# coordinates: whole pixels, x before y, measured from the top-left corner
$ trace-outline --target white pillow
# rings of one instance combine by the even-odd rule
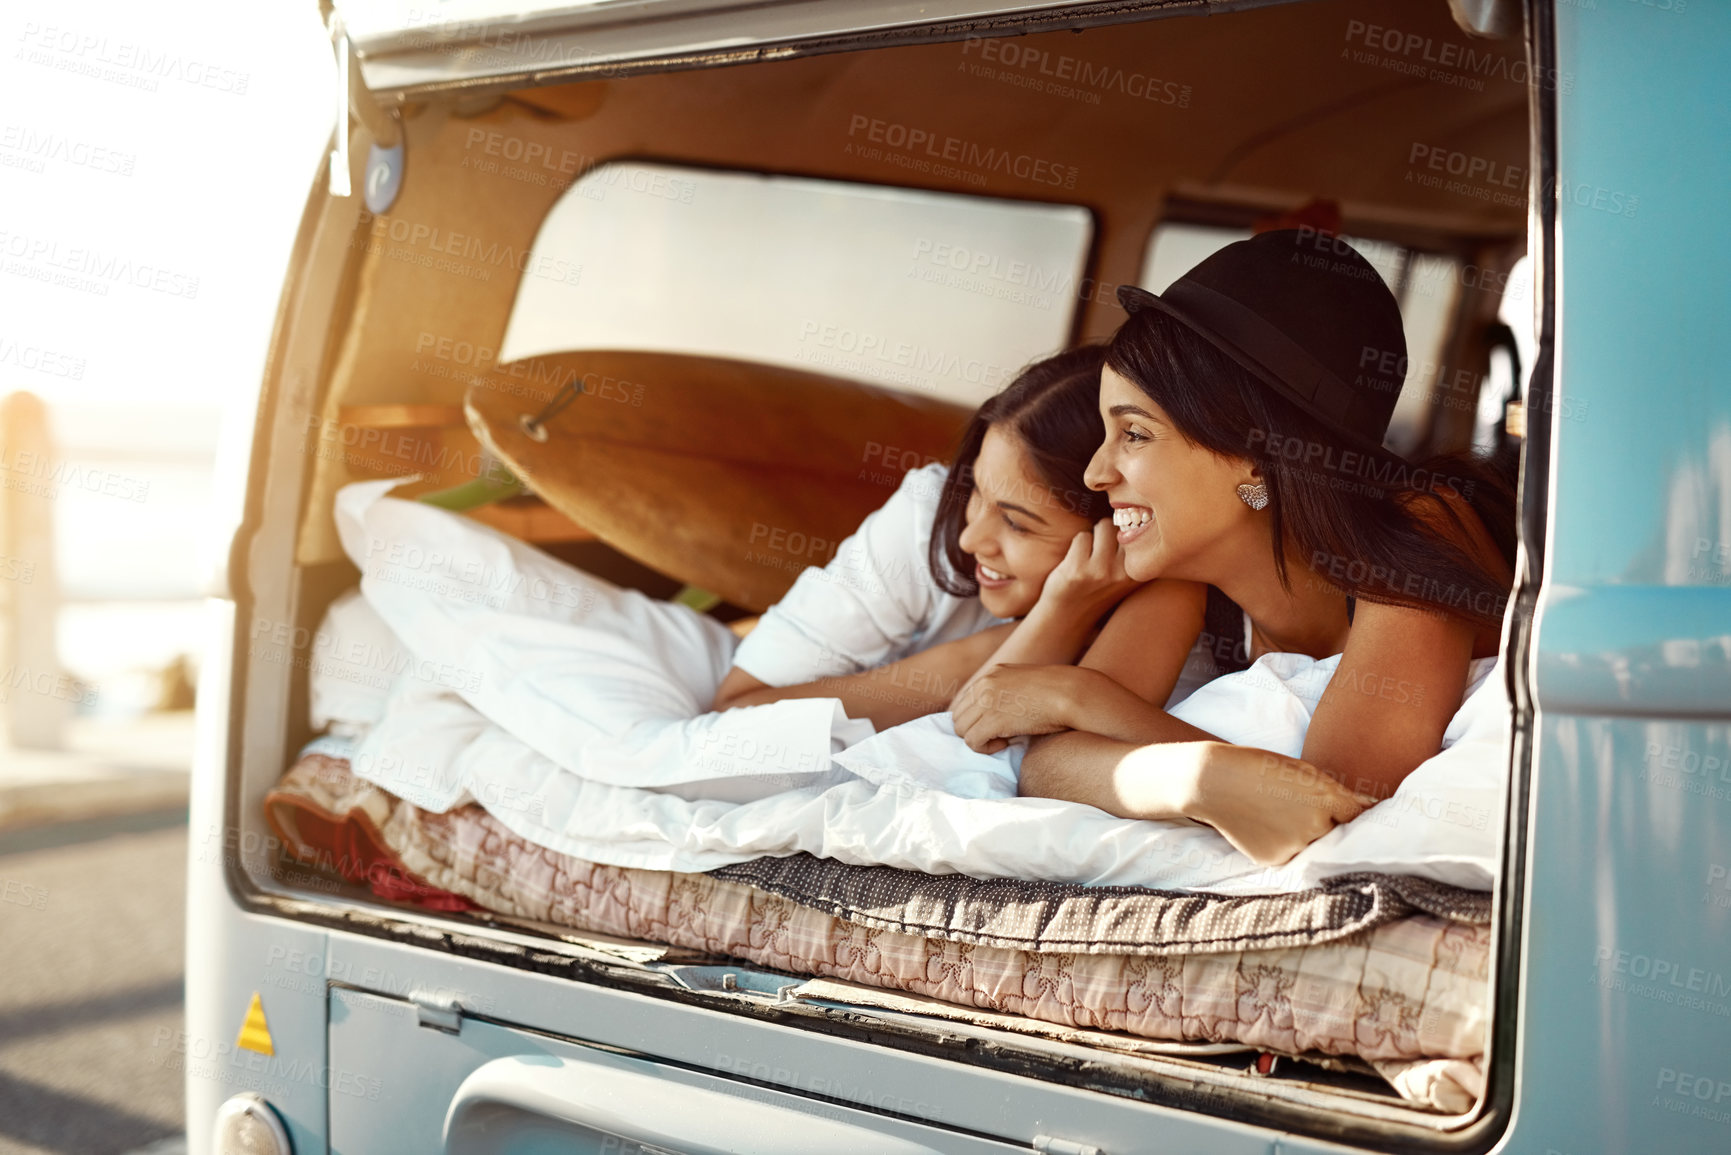
[[[310,660],[309,680],[310,720],[314,730],[358,737],[379,721],[398,675],[413,659],[390,628],[355,587],[339,596],[328,608],[307,650]]]
[[[1283,867],[1257,872],[1242,883],[1262,882],[1272,889],[1305,889],[1332,875],[1360,871],[1409,874],[1471,889],[1490,890],[1499,862],[1512,715],[1499,659],[1485,658],[1471,662],[1464,700],[1445,730],[1442,751],[1413,769],[1393,795],[1316,841]],[[1299,757],[1313,711],[1337,669],[1342,655],[1317,660],[1296,653],[1263,654],[1249,669],[1213,681],[1173,709],[1172,714],[1228,741]],[[1393,698],[1413,691],[1399,680],[1379,685],[1379,691]]]
[[[1500,661],[1484,658],[1475,663],[1475,683],[1445,732],[1443,750],[1414,769],[1391,796],[1309,846],[1284,869],[1295,873],[1294,886],[1309,886],[1335,874],[1370,870],[1413,875],[1474,890],[1491,890],[1500,863],[1512,730],[1512,711]]]

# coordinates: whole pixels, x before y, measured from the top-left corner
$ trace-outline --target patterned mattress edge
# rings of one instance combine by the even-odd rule
[[[935,876],[887,866],[855,866],[802,853],[782,858],[762,858],[710,871],[717,877],[754,886],[851,921],[908,934],[1014,949],[1102,954],[1189,954],[1313,945],[1342,940],[1418,912],[1471,927],[1490,925],[1490,895],[1413,877],[1365,871],[1335,876],[1308,891],[1261,895],[1227,895],[1005,879],[978,879],[963,875]]]
[[[415,878],[502,914],[733,957],[783,971],[830,977],[1078,1028],[1124,1032],[1152,1039],[1237,1043],[1279,1053],[1356,1056],[1374,1064],[1406,1098],[1441,1110],[1464,1111],[1483,1093],[1483,1049],[1487,1033],[1490,928],[1469,919],[1422,912],[1389,915],[1386,900],[1376,922],[1322,942],[1176,953],[1149,949],[1108,953],[998,946],[871,925],[719,872],[688,874],[594,864],[527,842],[475,804],[441,814],[421,810],[350,774],[345,760],[307,753],[290,768],[265,802],[272,824],[291,847],[298,844],[293,813],[303,809],[359,824]]]

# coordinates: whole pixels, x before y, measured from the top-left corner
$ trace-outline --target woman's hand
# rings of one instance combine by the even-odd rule
[[[1093,620],[1116,604],[1142,583],[1128,577],[1124,570],[1123,556],[1116,539],[1116,530],[1110,519],[1101,519],[1089,530],[1077,532],[1064,558],[1048,576],[1042,588],[1039,602],[1081,613]]]
[[[956,731],[973,751],[990,754],[1004,749],[1014,736],[1047,734],[1071,728],[1075,702],[1085,682],[1101,676],[1095,671],[1063,665],[1000,664],[987,669],[961,690],[950,705]]]
[[[1214,827],[1239,851],[1261,866],[1281,866],[1336,825],[1351,820],[1374,801],[1354,794],[1310,762],[1258,749],[1217,742],[1198,742],[1146,747],[1135,754],[1149,758],[1148,773],[1179,773],[1179,808],[1184,815]]]

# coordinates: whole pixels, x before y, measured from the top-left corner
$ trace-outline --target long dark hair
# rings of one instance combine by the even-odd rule
[[[959,541],[974,488],[974,468],[987,430],[997,424],[1016,436],[1029,455],[1052,500],[1092,522],[1110,515],[1109,499],[1087,487],[1083,477],[1089,462],[1104,440],[1104,427],[1098,409],[1099,379],[1107,355],[1104,346],[1085,346],[1045,358],[1027,367],[1009,385],[981,405],[963,431],[939,499],[928,551],[928,563],[935,583],[953,596],[974,597],[979,591],[972,567]]]
[[[1122,326],[1108,345],[1107,363],[1157,403],[1189,441],[1222,456],[1253,461],[1260,467],[1267,488],[1277,571],[1284,588],[1292,589],[1286,563],[1289,543],[1324,582],[1352,597],[1452,615],[1479,624],[1499,624],[1510,592],[1503,580],[1438,531],[1437,522],[1446,518],[1466,541],[1468,531],[1456,508],[1460,497],[1472,508],[1510,567],[1513,563],[1516,517],[1512,478],[1485,460],[1466,454],[1444,455],[1415,465],[1394,454],[1353,445],[1263,383],[1181,322],[1158,309],[1141,309]]]

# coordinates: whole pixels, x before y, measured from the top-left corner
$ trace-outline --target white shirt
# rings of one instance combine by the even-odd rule
[[[939,497],[947,474],[947,466],[937,463],[906,472],[896,492],[843,542],[827,566],[806,568],[781,600],[767,610],[734,652],[732,664],[768,685],[781,687],[809,682],[822,677],[858,673],[1005,622],[989,613],[977,597],[960,598],[941,589],[931,577],[927,557]]]

